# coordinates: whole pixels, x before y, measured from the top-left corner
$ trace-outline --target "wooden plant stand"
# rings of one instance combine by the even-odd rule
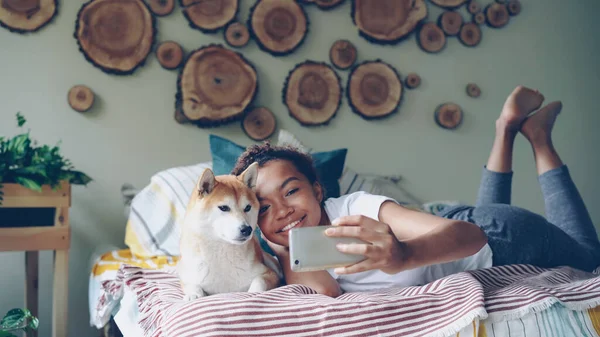
[[[70,242],[69,209],[71,204],[71,185],[64,181],[57,190],[53,190],[48,186],[43,186],[41,194],[17,184],[3,184],[4,199],[0,207],[0,251],[25,251],[25,268],[26,272],[25,289],[25,304],[34,316],[38,317],[38,267],[40,250],[54,250],[53,281],[53,292],[52,337],[67,337],[68,301],[68,265]],[[26,336],[36,336],[38,332],[34,331]]]

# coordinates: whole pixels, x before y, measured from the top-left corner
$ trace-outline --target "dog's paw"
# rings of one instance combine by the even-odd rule
[[[186,301],[192,301],[202,297],[206,296],[206,294],[203,290],[198,287],[193,287],[196,289],[189,289],[189,291],[186,291],[185,290],[183,299]]]
[[[195,293],[193,294],[185,294],[183,299],[185,300],[183,301],[192,301],[202,297],[204,296],[201,294]]]
[[[248,292],[254,293],[255,292],[263,292],[268,290],[268,288],[266,283],[264,279],[260,278],[255,278],[252,282],[248,290]]]

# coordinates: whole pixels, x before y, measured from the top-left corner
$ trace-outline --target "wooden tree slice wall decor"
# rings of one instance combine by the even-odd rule
[[[475,23],[470,22],[463,25],[460,32],[459,37],[459,41],[464,45],[468,47],[474,47],[478,45],[481,41],[482,37],[482,32],[480,26]]]
[[[152,13],[153,13],[157,16],[165,16],[171,14],[174,8],[175,4],[175,0],[148,0],[148,4]]]
[[[184,116],[193,123],[201,127],[213,127],[239,119],[256,95],[258,87],[256,70],[242,55],[218,45],[208,45],[195,51],[190,54],[180,72],[178,80],[178,91],[176,97],[176,113],[179,108]]]
[[[414,89],[418,87],[421,83],[421,79],[419,75],[415,73],[411,73],[407,75],[405,80],[405,84],[408,89]]]
[[[437,53],[444,49],[446,45],[447,40],[444,31],[433,22],[428,22],[421,25],[418,31],[417,38],[417,42],[421,49],[426,52],[431,53]]]
[[[274,114],[268,109],[264,107],[259,107],[249,111],[244,117],[242,123],[242,128],[248,137],[256,141],[261,141],[267,139],[275,132],[276,126],[276,120]]]
[[[364,119],[368,120],[384,118],[389,116],[398,110],[402,99],[404,89],[400,76],[392,66],[379,60],[374,61],[366,61],[354,67],[348,78],[347,91],[348,101],[353,111]]]
[[[371,42],[381,44],[394,44],[401,41],[414,31],[418,24],[427,17],[428,13],[427,6],[424,0],[354,0],[352,3],[352,17],[354,24],[358,27],[360,35]]]
[[[174,118],[178,124],[184,124],[191,123],[191,121],[184,115],[182,111],[182,107],[177,103],[176,102],[176,107],[174,115]]]
[[[331,63],[337,68],[341,70],[345,70],[350,68],[356,62],[357,58],[357,50],[355,46],[350,41],[346,40],[338,40],[333,43],[330,49],[329,56]]]
[[[463,23],[463,19],[460,13],[453,11],[446,11],[440,15],[438,19],[438,24],[439,26],[447,36],[454,36],[459,33]]]
[[[39,30],[51,21],[57,12],[58,0],[0,0],[0,26],[7,28],[10,32],[23,33],[34,32]]]
[[[469,83],[466,88],[467,95],[470,97],[474,98],[478,98],[481,94],[481,90],[478,85],[477,85],[473,83]]]
[[[438,6],[443,8],[452,9],[457,8],[465,4],[468,0],[430,0],[432,3]]]
[[[321,9],[327,10],[332,9],[342,4],[345,0],[314,0],[313,3],[315,4]]]
[[[345,0],[298,0],[299,2],[307,4],[313,4],[317,5],[319,9],[327,10],[332,9],[342,4]]]
[[[213,33],[224,27],[235,19],[236,16],[239,9],[239,0],[180,0],[180,5],[183,9],[183,13],[192,28],[197,29],[205,33]]]
[[[163,68],[171,70],[179,67],[183,63],[184,53],[182,47],[177,43],[173,41],[165,41],[159,45],[156,51],[156,56],[160,64]]]
[[[435,121],[440,127],[451,130],[456,129],[462,122],[463,117],[463,113],[462,109],[459,105],[452,103],[445,103],[437,107],[434,116]]]
[[[293,0],[260,0],[252,7],[248,25],[250,32],[257,42],[260,49],[269,53],[275,56],[282,56],[293,52],[302,44],[308,32],[309,21],[303,7]]]
[[[246,46],[250,39],[250,34],[248,28],[243,24],[239,22],[233,22],[226,27],[225,34],[225,40],[227,44],[233,47],[240,48]]]
[[[328,124],[331,119],[333,119],[341,104],[342,94],[341,80],[333,68],[325,63],[321,63],[308,60],[299,64],[291,70],[286,79],[283,90],[283,103],[287,106],[290,116],[297,120],[302,126],[316,126]]]
[[[480,13],[476,13],[473,17],[473,22],[478,25],[483,25],[486,21],[486,15],[482,12],[478,12]]]
[[[508,23],[509,19],[509,14],[508,9],[506,5],[495,2],[487,6],[485,10],[486,20],[489,26],[495,28],[502,28]]]
[[[84,4],[78,12],[75,31],[75,37],[81,51],[90,63],[107,73],[122,75],[131,74],[144,63],[152,48],[156,34],[154,18],[146,4],[140,0],[93,0]]]
[[[469,13],[474,15],[482,11],[482,8],[480,4],[477,0],[471,0],[468,5],[467,8]]]
[[[509,13],[511,16],[515,16],[519,14],[521,11],[521,5],[520,1],[516,0],[512,0],[507,4]]]
[[[89,110],[92,106],[94,102],[94,94],[91,89],[86,86],[82,85],[76,85],[69,90],[68,95],[68,102],[71,107],[76,111],[81,112],[85,112]]]

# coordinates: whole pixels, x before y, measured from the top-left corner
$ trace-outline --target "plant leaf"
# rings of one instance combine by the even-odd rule
[[[18,112],[16,116],[17,120],[18,126],[21,127],[26,123],[26,120],[23,115],[22,116],[20,112]]]
[[[40,192],[42,191],[41,185],[32,179],[20,176],[16,176],[15,178],[15,182],[27,188]]]
[[[31,316],[30,319],[28,326],[32,329],[37,330],[39,326],[39,319],[37,317]]]
[[[0,322],[0,328],[7,330],[11,330],[20,329],[26,326],[26,322],[27,316],[25,312],[21,309],[16,308],[16,309],[9,310],[2,320]]]
[[[89,177],[89,176],[82,172],[78,171],[68,171],[69,174],[71,174],[71,178],[69,179],[70,183],[75,184],[82,185],[86,185],[93,180]]]

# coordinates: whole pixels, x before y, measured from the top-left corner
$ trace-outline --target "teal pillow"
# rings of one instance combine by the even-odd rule
[[[330,151],[311,153],[318,177],[325,190],[325,199],[339,197],[340,193],[339,180],[343,172],[347,153],[347,149],[337,149]],[[239,145],[227,139],[211,134],[209,140],[213,166],[213,172],[217,175],[229,174],[233,169],[238,158],[245,150],[246,148]]]

